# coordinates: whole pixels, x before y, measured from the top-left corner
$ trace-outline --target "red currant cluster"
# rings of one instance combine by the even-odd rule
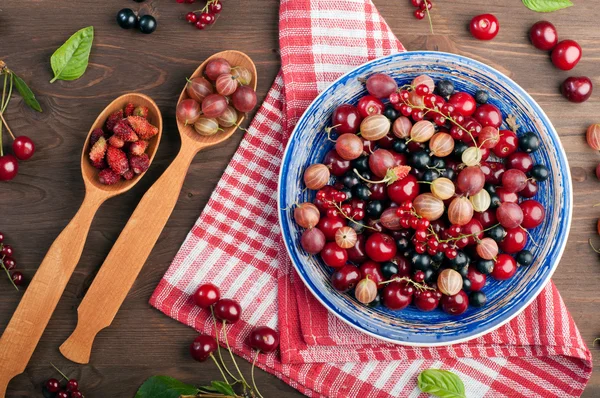
[[[411,0],[411,4],[417,9],[414,12],[414,17],[420,20],[424,19],[426,15],[427,11],[431,10],[433,6],[433,4],[431,0]]]
[[[209,335],[201,334],[194,340],[190,347],[190,354],[195,360],[202,362],[211,358],[220,371],[225,382],[231,385],[239,383],[243,386],[245,392],[248,389],[254,392],[260,397],[254,378],[254,366],[260,352],[267,353],[275,351],[279,345],[279,333],[268,326],[259,326],[252,329],[247,340],[247,344],[256,351],[252,371],[252,386],[249,385],[240,370],[231,351],[226,332],[224,334],[224,341],[238,374],[236,377],[227,367],[223,360],[220,350],[219,337],[226,324],[236,323],[241,317],[242,308],[238,302],[232,299],[222,298],[218,287],[210,283],[199,286],[193,297],[195,302],[199,307],[210,310],[215,323],[215,334],[216,338]],[[218,329],[216,320],[222,321],[222,328]],[[213,354],[216,350],[218,354],[218,361]]]
[[[52,365],[55,370],[61,375],[62,379],[58,380],[54,378],[48,379],[44,384],[43,389],[42,387],[44,398],[83,398],[84,396],[79,390],[79,382],[75,379],[70,379],[61,371],[53,365]],[[63,387],[60,382],[60,381],[67,380]]]
[[[19,271],[15,271],[16,263],[14,259],[14,252],[13,247],[9,245],[4,243],[5,235],[0,231],[0,265],[7,275],[9,279],[13,285],[18,290],[18,286],[22,285],[25,281],[23,274]]]
[[[537,193],[538,183],[547,179],[550,173],[545,166],[534,163],[530,153],[539,149],[539,139],[533,131],[516,135],[518,127],[513,117],[506,118],[512,130],[502,129],[503,115],[498,107],[488,102],[489,94],[481,89],[473,94],[456,90],[451,80],[441,80],[436,83],[427,75],[418,76],[409,83],[401,87],[389,76],[378,72],[364,81],[369,95],[360,98],[356,106],[345,104],[339,105],[332,114],[332,127],[326,128],[327,138],[335,144],[320,163],[311,165],[303,173],[305,188],[317,191],[313,201],[294,206],[294,220],[304,229],[299,243],[307,254],[318,255],[324,264],[331,269],[331,284],[336,290],[353,294],[357,301],[372,306],[382,304],[393,310],[403,309],[412,302],[419,310],[430,311],[440,305],[445,312],[454,315],[462,314],[470,304],[475,307],[484,306],[487,300],[483,289],[488,276],[500,281],[513,278],[518,265],[530,265],[534,255],[525,248],[529,239],[527,229],[537,228],[544,220],[545,210],[542,204],[532,198]]]
[[[208,0],[205,5],[202,9],[190,12],[186,14],[186,19],[189,23],[194,25],[197,29],[201,30],[205,29],[209,25],[211,25],[215,23],[218,16],[222,10],[222,2],[219,0]],[[186,3],[190,4],[195,3],[196,0],[177,0],[178,3]]]

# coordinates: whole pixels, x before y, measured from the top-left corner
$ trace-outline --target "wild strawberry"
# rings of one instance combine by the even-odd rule
[[[114,127],[117,123],[123,119],[123,112],[122,110],[118,110],[110,115],[107,120],[106,123],[106,127],[107,131],[112,132],[113,132]]]
[[[147,120],[142,117],[138,116],[128,116],[127,120],[133,129],[140,139],[147,140],[158,134],[158,128],[149,123]]]
[[[92,131],[90,138],[90,146],[92,146],[97,142],[100,137],[104,137],[104,132],[101,128],[97,128]]]
[[[136,174],[140,174],[146,171],[149,167],[149,159],[148,155],[144,153],[145,154],[139,155],[141,156],[131,155],[129,156],[129,160],[131,168],[134,172]]]
[[[102,135],[92,147],[89,154],[90,160],[93,166],[99,168],[102,166],[107,149],[107,143],[105,138]]]
[[[126,172],[129,168],[129,163],[126,154],[120,149],[116,148],[112,146],[108,146],[107,153],[107,161],[110,168],[116,173],[120,175]]]
[[[144,154],[148,146],[148,142],[143,140],[139,140],[139,141],[131,143],[130,148],[129,146],[129,151],[132,155],[136,155],[138,156]]]
[[[116,148],[121,148],[123,147],[125,143],[121,138],[116,135],[112,135],[109,139],[108,141],[109,145],[110,145]]]
[[[124,119],[117,123],[114,128],[114,133],[125,142],[133,142],[138,141],[138,137],[132,129],[126,119]]]
[[[133,172],[134,171],[130,169],[124,173],[122,175],[125,180],[130,180],[134,178],[136,174]]]
[[[145,106],[139,106],[135,108],[133,112],[133,116],[139,116],[145,118],[147,118],[149,113],[149,109]]]
[[[132,116],[134,111],[136,107],[133,103],[127,103],[125,107],[125,113],[124,111],[125,117]]]
[[[121,176],[113,171],[112,169],[108,168],[107,168],[99,172],[99,181],[101,184],[108,185],[112,185],[116,183],[120,180]]]

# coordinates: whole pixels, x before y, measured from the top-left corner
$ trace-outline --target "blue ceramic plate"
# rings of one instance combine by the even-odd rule
[[[469,340],[489,332],[508,322],[533,301],[550,279],[558,264],[566,243],[572,216],[572,189],[568,163],[559,138],[550,121],[537,103],[518,85],[505,75],[486,65],[466,57],[442,52],[405,52],[373,60],[343,75],[315,99],[300,119],[285,150],[280,173],[278,198],[280,223],[285,244],[292,262],[307,287],[324,306],[343,321],[363,332],[383,340],[404,345],[423,346],[449,345]],[[383,72],[393,77],[400,85],[410,83],[413,78],[421,74],[427,74],[437,81],[443,78],[452,80],[457,90],[473,93],[479,88],[490,92],[490,102],[500,108],[504,116],[515,115],[520,128],[519,133],[534,131],[541,139],[541,148],[533,154],[535,163],[546,165],[551,172],[549,180],[541,183],[536,198],[547,209],[545,222],[530,233],[539,246],[529,241],[527,249],[533,252],[535,260],[530,267],[521,267],[512,279],[499,282],[489,278],[483,290],[489,301],[483,308],[470,308],[461,316],[451,316],[441,311],[421,312],[412,306],[400,311],[393,311],[382,307],[370,308],[357,302],[349,295],[334,291],[329,281],[330,271],[317,256],[310,256],[301,248],[299,241],[303,230],[294,223],[292,211],[288,210],[294,203],[312,201],[315,191],[303,191],[302,175],[309,165],[320,162],[333,145],[326,137],[324,130],[329,125],[332,111],[342,103],[356,104],[359,98],[367,94],[364,85],[357,80],[378,72]]]

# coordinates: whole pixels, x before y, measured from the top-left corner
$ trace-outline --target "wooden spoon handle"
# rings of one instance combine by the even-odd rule
[[[176,204],[190,164],[198,150],[192,145],[183,145],[179,154],[164,173],[145,194],[138,205],[115,243],[78,308],[78,323],[73,333],[60,347],[61,353],[71,361],[84,364],[89,362],[93,341],[99,331],[110,325],[156,243]]]
[[[4,397],[9,381],[15,376],[23,372],[37,345],[81,256],[91,223],[96,212],[105,198],[92,194],[87,194],[78,212],[53,243],[26,290],[18,306],[0,340],[0,397]]]

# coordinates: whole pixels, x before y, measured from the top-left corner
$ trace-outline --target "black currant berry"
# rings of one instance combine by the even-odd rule
[[[410,158],[410,162],[413,167],[417,169],[424,169],[428,166],[429,166],[431,162],[431,158],[429,154],[424,151],[422,151],[411,154]]]
[[[496,225],[486,232],[487,236],[491,238],[497,242],[501,242],[504,238],[506,234],[506,233],[504,229],[501,225]]]
[[[139,18],[139,29],[142,33],[146,34],[150,34],[154,32],[156,30],[157,26],[157,22],[155,18],[153,16],[149,15],[145,15]]]
[[[124,29],[128,29],[135,28],[138,23],[138,18],[134,11],[128,8],[125,8],[120,10],[117,14],[116,20],[120,27]]]
[[[377,307],[381,305],[381,298],[380,294],[377,294],[374,300],[366,305],[369,305],[367,306],[374,308],[372,307]]]
[[[519,137],[519,146],[522,151],[529,153],[536,151],[539,147],[540,144],[538,136],[532,132],[528,132]]]
[[[357,175],[353,172],[349,172],[343,176],[341,181],[346,187],[351,188],[355,185],[360,183],[361,181]]]
[[[400,238],[396,240],[396,245],[398,249],[398,250],[402,251],[406,250],[409,246],[409,239],[407,238]]]
[[[529,173],[532,178],[539,182],[540,181],[545,181],[549,176],[549,172],[546,166],[538,164],[533,166]]]
[[[495,209],[500,206],[501,202],[500,197],[495,193],[490,193],[490,200],[491,198],[490,207],[491,209]]]
[[[422,179],[423,181],[432,182],[436,179],[440,177],[440,173],[437,170],[433,169],[427,169],[423,174]]]
[[[384,210],[384,206],[382,201],[377,200],[373,200],[368,202],[365,208],[365,212],[367,216],[371,218],[378,219],[381,215]]]
[[[454,155],[459,158],[462,157],[463,152],[468,148],[468,145],[465,143],[461,141],[457,141],[456,143],[455,141],[454,151]]]
[[[487,91],[481,90],[477,90],[474,97],[477,103],[482,104],[483,104],[487,103],[489,99],[489,95]]]
[[[395,152],[399,153],[403,153],[407,152],[407,145],[405,141],[401,140],[398,140],[393,143],[392,148]]]
[[[368,160],[369,162],[369,160],[368,156],[362,156],[352,161],[351,164],[353,169],[357,169],[360,172],[368,171],[370,170]]]
[[[468,291],[470,291],[471,287],[471,282],[468,278],[464,277],[463,278],[463,290]]]
[[[517,263],[522,266],[527,266],[531,265],[533,261],[533,257],[532,253],[528,250],[523,250],[518,253],[517,252],[516,259]]]
[[[385,279],[390,279],[393,275],[398,273],[399,271],[397,264],[393,262],[389,261],[387,262],[382,263],[381,268],[382,273]]]
[[[362,184],[364,183],[360,183],[355,185],[354,185],[351,190],[354,197],[355,197],[361,200],[368,200],[371,195],[371,192],[367,186],[368,185]]]
[[[430,268],[431,262],[431,258],[427,254],[423,254],[415,253],[410,258],[411,263],[413,266],[413,270],[418,271],[418,270],[423,271],[424,271]]]
[[[487,301],[487,298],[484,292],[480,291],[474,291],[469,294],[469,304],[474,307],[481,307],[485,305]]]
[[[399,112],[392,107],[393,106],[388,105],[385,109],[383,113],[383,115],[387,117],[389,120],[393,122],[394,121],[399,117]]]
[[[481,273],[485,275],[489,275],[493,271],[494,267],[494,262],[493,260],[489,260],[479,259],[475,264],[475,268]]]
[[[440,80],[438,83],[436,88],[439,95],[443,97],[448,97],[453,94],[454,90],[454,84],[449,80]]]

